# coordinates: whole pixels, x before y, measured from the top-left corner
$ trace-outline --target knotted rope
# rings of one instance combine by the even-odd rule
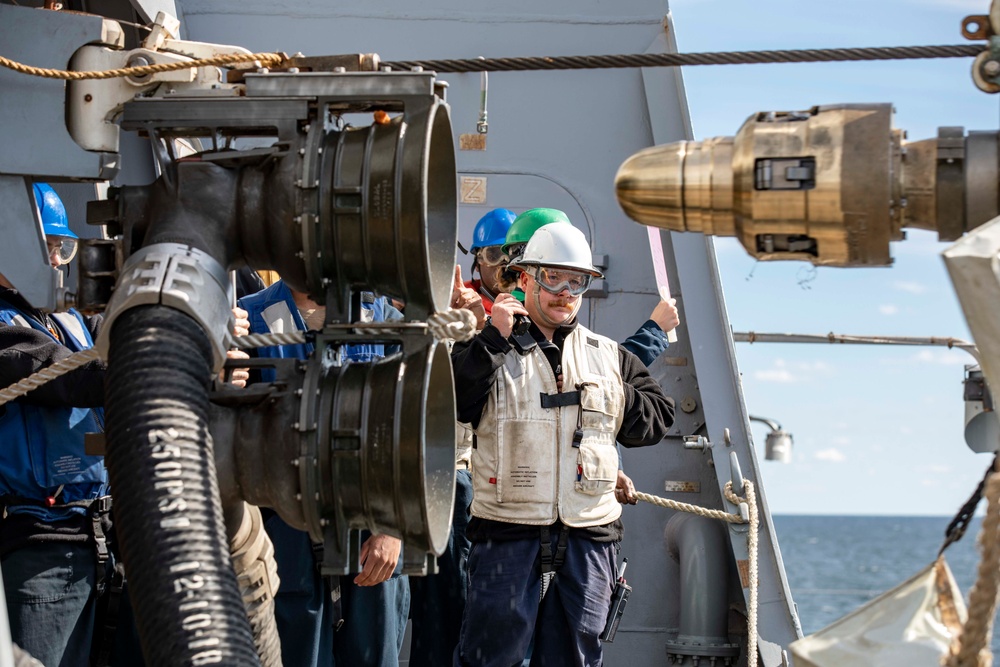
[[[427,320],[428,329],[438,340],[447,340],[452,339],[462,341],[469,340],[476,332],[476,319],[474,314],[470,311],[462,309],[445,311],[431,314]],[[307,342],[305,332],[295,331],[284,333],[252,334],[235,337],[230,335],[227,340],[228,346],[246,350],[264,347],[303,344]],[[384,325],[390,328],[392,323],[388,322]]]
[[[440,340],[453,339],[460,342],[470,340],[476,333],[477,317],[468,309],[450,309],[445,311],[431,314],[428,318],[427,323],[432,334]]]
[[[93,348],[74,353],[68,357],[36,372],[28,377],[0,390],[0,406],[22,396],[47,383],[92,361],[101,359],[99,353]],[[476,315],[465,309],[446,311],[432,314],[427,321],[428,330],[439,340],[455,339],[461,341],[469,340],[476,332]],[[286,333],[252,334],[235,337],[229,334],[225,345],[243,350],[274,346],[303,344],[307,341],[305,332],[294,331]]]
[[[989,642],[992,632],[996,610],[998,589],[1000,589],[1000,470],[996,469],[986,480],[984,494],[988,502],[987,511],[978,540],[981,552],[981,558],[978,568],[977,580],[970,591],[968,617],[961,633],[953,639],[946,663],[947,667],[990,667],[993,662]]]

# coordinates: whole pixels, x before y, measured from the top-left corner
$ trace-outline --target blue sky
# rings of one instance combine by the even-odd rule
[[[964,352],[939,348],[765,344],[736,344],[749,412],[775,419],[796,438],[792,464],[763,461],[763,476],[770,507],[776,513],[952,515],[972,492],[991,459],[972,453],[963,440],[962,366],[972,360]],[[893,244],[894,267],[882,269],[816,269],[798,262],[755,263],[733,239],[716,242],[732,327],[738,331],[970,337],[939,254],[948,244],[936,242],[936,234],[911,229],[905,242]],[[968,75],[972,59],[684,68],[684,77],[696,138],[735,134],[746,117],[757,111],[806,109],[816,104],[892,102],[897,110],[895,122],[913,141],[936,136],[938,126],[959,125],[969,130],[997,130],[998,98],[977,91]],[[965,15],[987,13],[988,0],[899,0],[812,2],[725,0],[672,0],[670,4],[681,52],[736,50],[949,44],[964,43],[959,23]],[[757,424],[753,427],[761,453],[767,427]]]

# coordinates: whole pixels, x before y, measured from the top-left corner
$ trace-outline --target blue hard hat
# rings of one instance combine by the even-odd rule
[[[501,245],[505,242],[507,232],[516,216],[512,211],[502,208],[497,208],[484,215],[476,224],[473,234],[473,243],[470,252],[482,247]]]
[[[77,235],[69,228],[66,211],[63,203],[52,187],[44,183],[35,183],[33,186],[36,203],[39,210],[45,235],[59,236],[77,239]]]

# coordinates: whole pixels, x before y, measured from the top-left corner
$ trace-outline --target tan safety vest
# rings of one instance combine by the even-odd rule
[[[622,508],[613,495],[619,466],[615,440],[623,419],[624,393],[617,343],[579,326],[565,338],[562,354],[563,394],[557,394],[556,378],[543,352],[536,346],[525,356],[512,349],[498,375],[476,431],[477,447],[471,452],[474,495],[471,510],[475,517],[513,523],[547,525],[559,520],[571,527],[599,526],[618,519]],[[580,391],[580,403],[544,408],[542,394],[552,395],[545,400],[551,403],[573,391]],[[576,447],[573,439],[578,427],[581,432]]]

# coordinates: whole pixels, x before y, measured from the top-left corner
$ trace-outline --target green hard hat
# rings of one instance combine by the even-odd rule
[[[549,208],[536,208],[525,211],[516,217],[508,230],[502,249],[504,253],[508,253],[511,246],[526,243],[537,230],[550,223],[570,223],[568,216],[562,211]]]

